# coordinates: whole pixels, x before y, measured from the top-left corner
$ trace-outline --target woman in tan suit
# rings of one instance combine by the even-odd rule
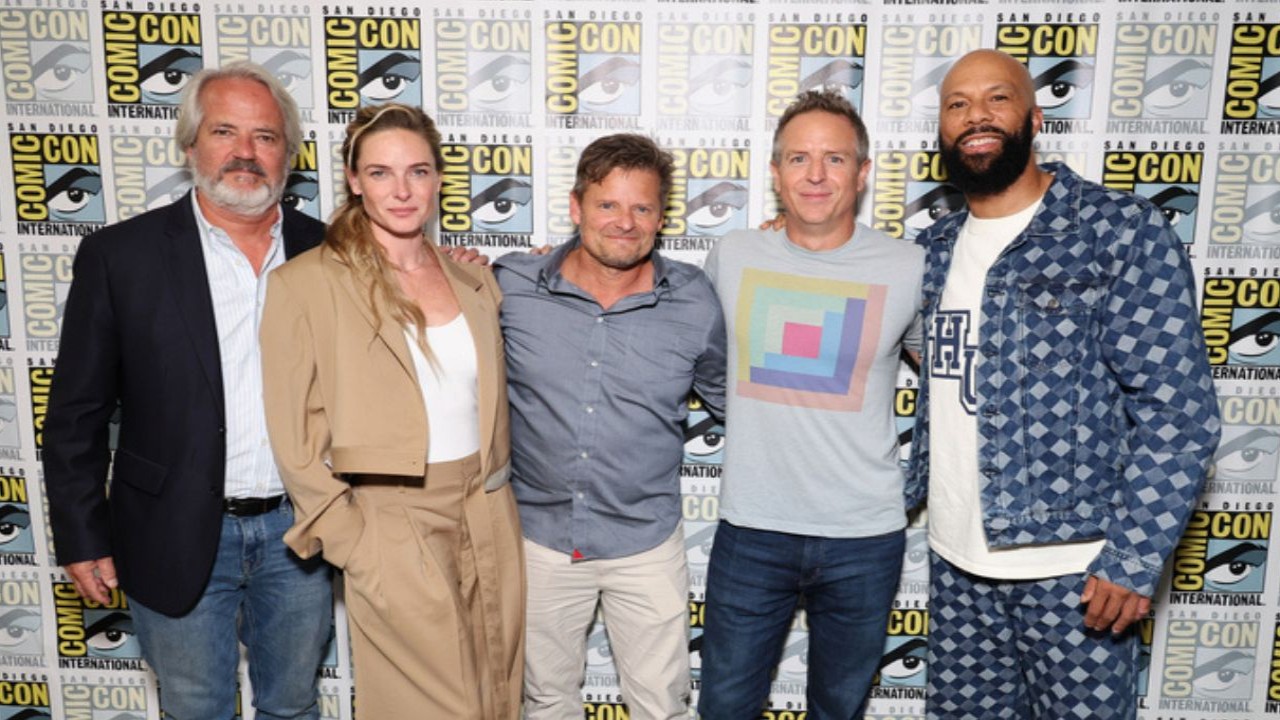
[[[358,717],[368,719],[473,718],[503,720],[518,718],[523,658],[523,565],[518,517],[507,479],[509,468],[508,414],[496,284],[487,268],[448,262],[424,232],[440,187],[440,134],[421,110],[401,105],[362,108],[349,126],[342,150],[347,184],[347,202],[334,213],[323,245],[282,266],[271,275],[261,329],[267,417],[273,449],[298,516],[285,541],[303,558],[318,553],[345,573],[345,597],[354,656]]]

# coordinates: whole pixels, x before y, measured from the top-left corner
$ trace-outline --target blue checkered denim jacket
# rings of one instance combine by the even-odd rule
[[[1151,596],[1165,561],[1174,549],[1202,487],[1220,434],[1218,409],[1194,299],[1194,278],[1186,252],[1158,209],[1144,199],[1103,188],[1057,163],[1044,166],[1056,176],[1028,228],[999,257],[988,272],[981,314],[975,386],[984,531],[991,546],[1002,547],[1106,538],[1105,547],[1088,572]],[[943,218],[916,239],[928,251],[923,289],[925,332],[930,335],[958,233],[968,214],[962,211]],[[929,465],[928,356],[922,359],[917,418],[906,491],[908,508],[925,499]]]

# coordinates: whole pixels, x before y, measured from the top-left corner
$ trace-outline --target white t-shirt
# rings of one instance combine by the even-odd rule
[[[962,337],[960,352],[956,352],[957,344],[935,334],[930,335],[930,417],[929,540],[931,548],[952,564],[968,572],[990,578],[1016,580],[1035,579],[1084,572],[1103,547],[1104,540],[1000,549],[989,549],[983,530],[978,461],[978,425],[976,417],[975,367],[980,361],[978,327],[987,272],[1002,252],[1025,229],[1040,206],[1038,202],[1010,216],[983,219],[970,216],[961,230],[935,318]]]
[[[468,324],[460,312],[452,321],[440,326],[426,328],[427,342],[435,361],[434,368],[417,344],[414,330],[407,327],[405,331],[427,414],[429,435],[427,463],[437,463],[460,459],[477,452],[480,444],[477,387],[477,362],[474,342]]]

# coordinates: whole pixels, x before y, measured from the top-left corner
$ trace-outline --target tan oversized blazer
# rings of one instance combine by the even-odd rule
[[[384,311],[382,323],[376,322],[367,287],[324,246],[300,255],[271,273],[260,332],[267,423],[274,455],[296,511],[295,524],[285,536],[286,543],[305,559],[320,551],[328,562],[342,569],[363,529],[363,519],[343,474],[370,474],[424,477],[429,434],[426,413],[405,334]],[[487,492],[505,486],[510,472],[509,420],[502,338],[497,316],[501,296],[489,268],[452,263],[433,246],[468,324],[476,344],[482,472]]]

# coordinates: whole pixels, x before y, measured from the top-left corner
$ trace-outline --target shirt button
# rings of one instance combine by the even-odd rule
[[[592,406],[586,406],[585,410],[588,414],[592,414],[594,411],[594,407]]]
[[[590,363],[590,367],[594,368],[599,366],[599,362],[593,359]]]
[[[602,317],[597,317],[596,319],[596,323],[599,324],[604,322],[604,318]]]
[[[584,451],[580,453],[580,458],[584,459],[588,459],[589,458],[589,454],[585,451]]]
[[[585,494],[583,492],[579,492],[576,494],[578,499],[580,499],[580,500],[585,498]]]

